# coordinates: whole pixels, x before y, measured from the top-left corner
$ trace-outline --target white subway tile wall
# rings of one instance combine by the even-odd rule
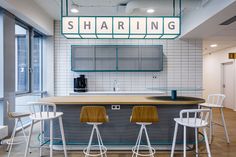
[[[109,40],[105,39],[67,39],[61,35],[60,22],[56,20],[55,25],[55,88],[55,95],[60,96],[69,95],[69,93],[73,92],[73,78],[77,77],[81,74],[85,74],[88,80],[88,91],[113,91],[113,84],[114,80],[117,80],[119,89],[121,91],[143,91],[158,87],[193,88],[202,88],[202,62],[203,58],[202,51],[202,40],[134,40],[124,39],[126,40],[113,39]],[[71,71],[71,45],[111,45],[163,45],[164,61],[164,69],[160,72],[92,72],[80,73]],[[182,91],[177,93],[180,95],[184,95],[202,97],[202,91]]]

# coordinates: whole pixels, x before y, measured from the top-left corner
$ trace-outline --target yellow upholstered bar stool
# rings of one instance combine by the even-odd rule
[[[92,156],[96,156],[107,157],[106,152],[107,152],[107,148],[104,145],[102,140],[101,135],[98,128],[98,125],[100,125],[104,123],[109,121],[108,117],[106,113],[106,110],[104,106],[83,106],[81,110],[80,119],[81,122],[84,122],[90,125],[93,125],[92,131],[90,137],[88,145],[83,151],[83,152],[85,155],[85,157]],[[98,145],[92,145],[93,138],[94,134],[95,131],[97,136],[98,141]],[[90,153],[91,150],[97,148],[98,148],[100,153]]]
[[[141,126],[136,143],[134,147],[132,149],[133,154],[132,157],[137,156],[149,156],[154,157],[155,151],[155,150],[151,145],[147,131],[146,126],[156,122],[158,122],[158,115],[157,108],[154,106],[135,106],[134,108],[133,106],[132,114],[130,120],[131,122],[135,122],[136,124],[141,125]],[[146,137],[147,143],[147,145],[141,145],[142,135],[144,131]],[[144,147],[143,148],[148,150],[149,152],[150,153],[143,154],[139,153],[140,149],[140,147]]]

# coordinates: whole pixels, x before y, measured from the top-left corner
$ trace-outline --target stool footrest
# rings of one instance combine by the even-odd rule
[[[154,148],[152,147],[150,147],[146,145],[140,145],[139,147],[139,151],[141,147],[142,148],[146,148],[146,150],[141,150],[142,151],[149,151],[149,153],[144,153],[146,154],[142,153],[137,152],[137,146],[132,147],[132,150],[133,154],[140,156],[154,156],[155,152],[156,152]],[[150,150],[151,148],[151,152]]]
[[[90,150],[91,151],[98,151],[101,153],[96,153],[92,154],[91,153],[87,153],[88,147],[84,148],[83,152],[85,155],[94,157],[99,156],[106,154],[107,150],[107,148],[105,146],[101,145],[102,146],[96,145],[91,145]],[[102,151],[103,152],[100,152],[100,146]],[[96,148],[98,149],[93,149]]]

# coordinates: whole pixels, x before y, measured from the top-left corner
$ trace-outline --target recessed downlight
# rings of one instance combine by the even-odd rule
[[[155,10],[153,9],[147,9],[147,11],[146,12],[150,14],[155,12]]]
[[[210,47],[213,48],[217,47],[219,45],[215,44],[211,44]]]
[[[79,5],[73,3],[71,6],[71,10],[70,8],[71,13],[78,13],[79,11]]]

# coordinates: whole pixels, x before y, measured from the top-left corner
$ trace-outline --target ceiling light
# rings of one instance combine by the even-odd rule
[[[213,48],[217,47],[219,45],[215,44],[211,44],[210,47]]]
[[[150,14],[155,12],[155,10],[153,9],[147,9],[147,13],[151,13]]]
[[[71,7],[70,11],[73,13],[78,13],[79,11],[79,5],[78,5],[74,3],[71,5]]]

